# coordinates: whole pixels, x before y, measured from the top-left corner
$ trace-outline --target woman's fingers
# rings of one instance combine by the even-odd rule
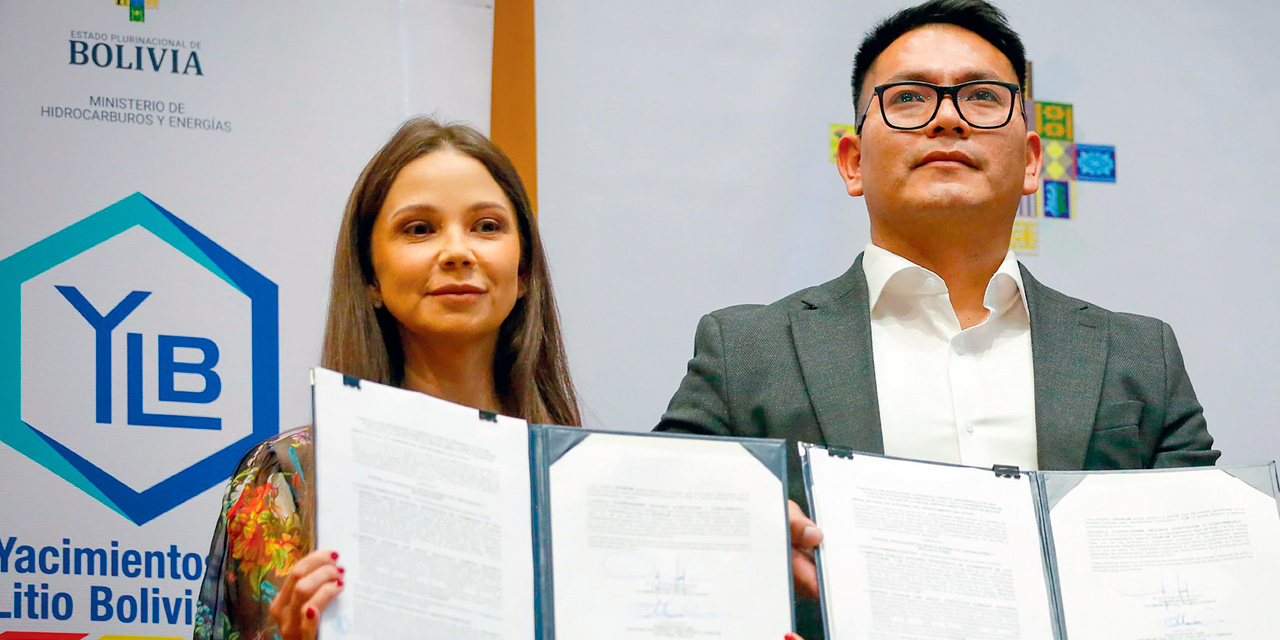
[[[317,636],[318,626],[321,615],[334,598],[342,591],[343,582],[340,578],[322,584],[315,592],[313,596],[302,606],[303,615],[301,619],[302,638],[313,639]]]
[[[280,591],[274,599],[268,612],[278,627],[282,640],[313,640],[320,610],[312,610],[309,619],[307,609],[308,605],[324,584],[337,581],[344,571],[337,565],[338,553],[332,550],[325,549],[313,551],[297,561],[291,569]]]
[[[339,580],[343,577],[343,573],[336,564],[323,564],[297,580],[292,596],[293,601],[299,605],[309,603],[321,587],[331,582]]]

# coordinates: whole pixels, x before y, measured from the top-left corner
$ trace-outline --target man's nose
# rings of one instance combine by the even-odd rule
[[[953,130],[959,133],[968,133],[969,125],[960,114],[956,95],[947,95],[940,98],[938,109],[929,131],[936,134],[948,130]]]

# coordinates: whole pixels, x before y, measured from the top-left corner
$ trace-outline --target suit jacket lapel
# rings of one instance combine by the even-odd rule
[[[1079,470],[1083,467],[1097,411],[1106,362],[1107,317],[1099,310],[1084,302],[1066,297],[1041,285],[1020,265],[1030,315],[1035,394],[1038,465],[1043,470]]]
[[[804,306],[790,311],[793,339],[807,390],[819,425],[827,445],[846,447],[865,452],[884,453],[874,369],[867,287],[861,254],[850,269],[840,277],[805,293],[801,299]]]

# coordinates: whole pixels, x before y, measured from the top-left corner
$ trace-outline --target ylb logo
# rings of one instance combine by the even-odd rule
[[[214,368],[218,361],[218,347],[213,341],[203,337],[162,335],[157,338],[158,358],[159,401],[209,403],[218,398],[221,391],[221,380]],[[98,311],[75,286],[54,286],[93,328],[95,337],[95,414],[97,423],[108,424],[112,423],[112,331],[150,295],[150,291],[132,291],[105,315]],[[138,426],[177,427],[204,429],[220,429],[221,418],[189,415],[148,414],[143,406],[142,359],[142,333],[127,333],[127,372],[128,424]],[[183,391],[176,388],[175,380],[179,372],[196,374],[204,381],[201,391]],[[175,358],[175,351],[182,346],[200,351],[202,355],[199,362],[192,363],[178,362]]]
[[[0,262],[0,414],[0,440],[57,474],[139,525],[226,480],[245,449],[278,432],[278,303],[275,285],[200,233],[141,194],[134,194]]]

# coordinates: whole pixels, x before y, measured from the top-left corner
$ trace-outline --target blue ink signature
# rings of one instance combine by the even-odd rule
[[[1196,626],[1209,626],[1224,622],[1217,614],[1215,601],[1206,597],[1202,591],[1193,590],[1189,582],[1179,574],[1175,574],[1171,577],[1160,576],[1158,586],[1133,592],[1119,589],[1112,585],[1113,589],[1125,597],[1147,600],[1149,607],[1157,607],[1163,611],[1162,621],[1164,628],[1178,628]]]
[[[605,562],[605,572],[613,578],[633,583],[638,597],[633,607],[633,615],[640,619],[681,619],[714,617],[700,611],[697,600],[706,596],[690,579],[678,556],[676,556],[673,567],[664,571],[651,559],[638,554],[628,554],[608,557]]]

